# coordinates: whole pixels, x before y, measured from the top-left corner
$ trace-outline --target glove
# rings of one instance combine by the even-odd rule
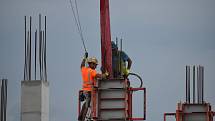
[[[129,68],[128,70],[127,68],[124,73],[124,75],[126,75],[127,76],[130,72]]]
[[[85,56],[83,57],[88,58],[88,52],[85,52]]]
[[[83,59],[85,61],[87,61],[88,56],[88,52],[85,52]]]
[[[109,75],[109,74],[106,70],[106,72],[102,74],[102,78],[106,79]]]
[[[107,78],[109,75],[109,73],[107,71],[104,73]]]

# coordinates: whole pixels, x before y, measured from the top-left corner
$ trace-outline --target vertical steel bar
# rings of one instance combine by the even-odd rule
[[[118,48],[118,37],[116,37],[116,44]]]
[[[195,66],[193,66],[193,103],[195,103]]]
[[[24,80],[26,80],[26,15],[24,18],[25,24],[24,28],[25,28],[24,32],[25,30],[24,34],[25,38],[24,36],[25,39],[24,41],[25,51],[25,55],[24,60],[25,58],[24,67]]]
[[[29,54],[30,52],[29,57],[30,55],[29,60],[30,58],[29,63],[29,80],[31,80],[31,31],[32,21],[32,17],[30,15],[30,46],[29,44],[30,48],[30,50]]]
[[[4,79],[5,87],[5,91],[4,104],[4,121],[6,121],[7,117],[6,112],[7,114],[7,79]]]
[[[146,88],[144,88],[144,120],[146,120]]]
[[[188,92],[187,94],[188,90],[187,88],[188,86],[188,66],[186,66],[186,103],[188,103]]]
[[[201,101],[202,97],[202,68],[203,67],[199,66],[199,77],[200,81],[199,79],[200,89],[199,87],[200,93],[199,91],[200,95],[200,100],[199,98],[201,105],[202,103],[202,99]]]
[[[47,47],[46,43],[47,45],[47,40],[46,36],[47,32],[46,33],[47,30],[46,17],[45,15],[45,58],[44,56],[45,60],[45,79],[47,82],[47,66],[46,59],[46,55],[47,51],[46,53],[46,45]]]
[[[122,67],[122,39],[120,39],[120,48],[119,59],[120,57],[119,62],[119,66],[121,74],[123,74],[122,70],[123,72]]]
[[[41,32],[42,34],[41,29],[41,14],[39,14],[39,59],[40,73],[40,80],[42,80],[41,74],[42,76],[41,71]]]
[[[5,86],[4,79],[2,79],[3,91],[2,96],[3,94],[2,99],[2,121],[6,121],[4,120],[5,118],[5,105],[4,107],[5,103]]]
[[[43,77],[43,31],[41,29],[41,80],[45,79]]]
[[[44,48],[45,42],[45,34],[43,30],[42,33],[42,76],[43,80],[45,80],[44,76],[45,77],[44,64],[44,50],[45,46]]]
[[[199,95],[199,87],[200,89],[199,84],[199,65],[197,68],[197,103],[199,104],[200,103],[199,98],[200,100]]]
[[[3,89],[4,89],[3,85],[3,81],[1,80],[0,79],[1,83],[1,105],[0,116],[0,120],[3,121]]]
[[[202,103],[201,99],[202,97],[201,91],[202,87],[201,78],[202,80],[202,76],[201,73],[202,75],[201,70],[201,66],[199,66],[199,84],[200,88],[199,89],[200,97],[199,101],[200,99],[200,103]]]
[[[204,93],[203,95],[204,91],[204,68],[205,67],[201,66],[201,101],[203,104],[204,100]]]
[[[202,102],[204,102],[204,67],[202,67]]]
[[[27,72],[27,80],[31,80],[29,78],[29,59],[30,61],[29,56],[29,45],[30,41],[29,43],[30,35],[29,31],[28,30],[27,37],[27,68],[26,66],[27,70],[26,68]]]
[[[188,102],[187,99],[187,65],[185,71],[186,69],[185,77],[186,75],[185,79],[186,77],[186,104]]]
[[[5,107],[4,109],[5,101],[5,86],[4,79],[2,79],[3,91],[2,96],[3,94],[2,99],[2,120],[4,121],[5,117],[5,113],[4,115],[5,112],[4,111]]]
[[[35,79],[36,81],[37,73],[36,74],[37,71],[37,65],[36,67],[37,63],[37,29],[35,32]]]
[[[188,101],[190,104],[190,66],[188,66]]]

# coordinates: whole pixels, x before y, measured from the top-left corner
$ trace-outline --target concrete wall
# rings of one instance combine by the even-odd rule
[[[46,81],[37,80],[34,80],[30,81],[22,81],[21,84],[21,121],[49,121],[49,83]]]

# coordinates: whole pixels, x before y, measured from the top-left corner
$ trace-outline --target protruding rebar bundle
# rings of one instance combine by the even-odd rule
[[[38,32],[36,29],[35,34],[34,51],[34,55],[33,55],[32,50],[33,44],[32,44],[33,42],[31,38],[32,38],[32,18],[30,15],[30,19],[29,30],[26,29],[27,27],[27,23],[26,25],[27,20],[25,15],[25,57],[24,72],[24,80],[31,80],[32,75],[33,73],[36,81],[37,79],[37,71],[40,71],[39,72],[38,77],[39,75],[40,80],[46,80],[47,82],[47,72],[46,55],[46,44],[47,46],[46,39],[46,28],[47,30],[46,21],[46,15],[45,18],[45,30],[42,30],[41,25],[41,14],[39,14],[39,28]],[[34,73],[31,72],[33,72],[32,69],[33,66],[30,66],[33,64],[32,61],[32,56],[35,56],[34,57]],[[39,66],[39,69],[37,70],[37,66]],[[37,63],[38,61],[38,65]],[[38,36],[40,37],[37,37]]]
[[[204,103],[204,67],[199,65],[200,66],[195,67],[197,66],[193,66],[193,72],[192,70],[193,74],[193,103],[196,103],[196,88],[197,90],[197,103],[200,104]],[[191,74],[190,70],[190,66],[186,66],[186,103],[190,104],[188,103],[190,103],[190,72]],[[196,72],[197,69],[197,74]],[[196,80],[197,78],[197,82]]]

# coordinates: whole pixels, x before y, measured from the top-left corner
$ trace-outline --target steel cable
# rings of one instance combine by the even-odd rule
[[[80,21],[79,18],[79,14],[76,0],[75,1],[75,9],[73,6],[72,0],[69,0],[70,4],[73,14],[76,26],[77,26],[78,32],[80,36],[82,42],[85,52],[87,52],[87,51],[84,38],[83,35],[83,34]],[[75,11],[76,8],[76,13]]]

